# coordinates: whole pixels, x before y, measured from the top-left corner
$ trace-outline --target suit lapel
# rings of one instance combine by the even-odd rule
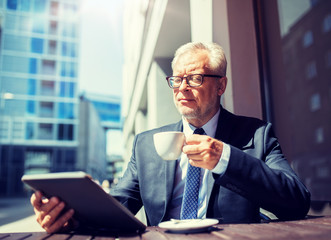
[[[254,143],[254,139],[252,138],[247,139],[245,134],[242,134],[239,139],[238,136],[238,129],[236,129],[240,124],[240,118],[221,107],[221,112],[219,118],[216,134],[215,133],[215,138],[220,140],[228,144],[236,147],[242,150],[248,149],[252,147]],[[249,129],[245,129],[245,131],[249,131]]]
[[[226,143],[229,143],[233,126],[234,126],[233,121],[235,121],[235,120],[232,114],[226,110],[221,106],[220,107],[221,110],[220,113],[217,128],[215,136],[215,138],[222,141]]]

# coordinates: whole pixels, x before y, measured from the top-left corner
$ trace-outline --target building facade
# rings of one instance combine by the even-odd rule
[[[331,69],[331,3],[328,1],[313,1],[310,9],[305,12],[289,29],[287,33],[282,37],[282,49],[284,72],[284,77],[279,79],[276,87],[281,86],[284,90],[282,95],[274,94],[275,102],[282,103],[287,106],[286,108],[278,106],[275,112],[275,119],[278,123],[278,129],[287,141],[285,150],[295,169],[302,178],[306,179],[306,183],[316,200],[331,199],[331,164],[331,87],[330,83]],[[307,139],[309,142],[309,147],[307,147]]]
[[[92,176],[92,178],[101,182],[105,179],[107,179],[107,172],[106,165],[107,167],[106,144],[106,131],[101,123],[99,114],[94,105],[90,100],[82,97],[80,99],[79,131],[79,142],[77,152],[77,158],[75,168],[75,170],[80,171],[86,172]]]
[[[78,75],[79,39],[79,0],[0,0],[0,9],[1,38],[0,49],[0,90],[1,94],[0,125],[0,195],[12,195],[22,192],[22,185],[20,179],[23,174],[62,171],[70,171],[75,169],[78,142],[79,106],[77,89]]]
[[[92,103],[96,110],[99,116],[101,123],[102,126],[106,129],[117,129],[121,130],[122,129],[121,106],[121,96],[98,94],[87,92],[83,92],[80,97],[84,99],[87,99]]]
[[[80,110],[79,143],[77,165],[77,170],[82,170],[90,173],[92,177],[100,181],[107,180],[111,184],[114,180],[119,178],[119,175],[122,171],[123,159],[121,155],[122,152],[118,149],[114,149],[114,142],[120,141],[120,139],[116,139],[113,135],[109,136],[110,132],[115,131],[120,134],[122,130],[121,105],[121,98],[118,96],[112,96],[89,93],[86,92],[80,95]]]

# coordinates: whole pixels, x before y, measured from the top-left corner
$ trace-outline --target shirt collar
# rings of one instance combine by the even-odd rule
[[[207,135],[214,138],[216,133],[217,126],[220,113],[220,108],[215,115],[204,125],[202,127],[206,133],[206,135]],[[186,137],[187,136],[192,135],[194,131],[196,128],[187,122],[187,120],[183,117],[182,116],[183,124],[183,131]]]

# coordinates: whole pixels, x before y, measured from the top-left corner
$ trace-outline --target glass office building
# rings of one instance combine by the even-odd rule
[[[80,98],[89,100],[93,105],[97,112],[99,116],[101,124],[104,129],[115,129],[120,130],[122,129],[121,108],[121,97],[113,95],[108,95],[98,94],[87,92],[85,92],[81,94]]]
[[[13,195],[22,192],[21,176],[26,173],[65,171],[74,170],[77,152],[78,140],[78,109],[79,101],[77,89],[78,75],[79,25],[78,0],[0,0],[0,39],[0,139],[0,196]]]

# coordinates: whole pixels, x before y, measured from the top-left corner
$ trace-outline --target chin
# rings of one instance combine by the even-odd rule
[[[184,117],[188,119],[195,118],[196,118],[198,114],[197,113],[196,111],[191,109],[190,110],[184,109],[186,110],[180,109],[179,108],[179,113]]]

